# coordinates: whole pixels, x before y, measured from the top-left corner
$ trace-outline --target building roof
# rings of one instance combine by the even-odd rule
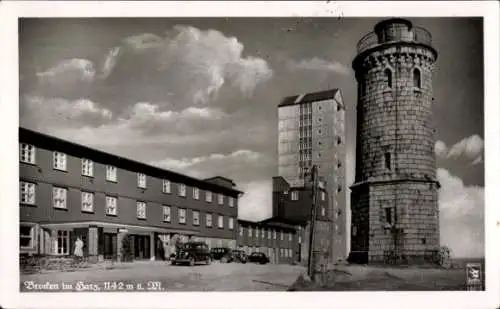
[[[314,92],[298,95],[291,96],[284,98],[278,106],[279,107],[294,105],[304,103],[320,101],[324,100],[333,99],[340,90],[336,88],[327,90],[324,91]]]
[[[233,180],[222,176],[213,176],[215,177],[211,177],[203,179],[203,181],[210,181],[214,180],[219,179],[226,181],[230,183],[234,186],[236,186],[236,185]]]
[[[271,217],[264,220],[258,221],[253,221],[238,219],[239,224],[254,225],[254,226],[267,227],[275,227],[287,229],[295,229],[296,224],[297,225],[304,225],[306,222],[302,220],[291,220],[278,217]]]
[[[109,153],[45,134],[25,128],[19,126],[19,142],[32,142],[36,146],[51,150],[61,150],[73,155],[90,159],[97,157],[100,163],[112,165],[121,168],[133,171],[142,172],[150,176],[161,178],[165,178],[172,181],[176,181],[199,187],[201,189],[210,190],[215,192],[226,193],[234,195],[238,194],[243,194],[243,192],[233,188],[230,188],[172,171],[164,169]]]

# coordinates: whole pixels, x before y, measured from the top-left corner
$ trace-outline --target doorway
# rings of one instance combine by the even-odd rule
[[[149,259],[150,257],[150,236],[140,235],[133,235],[134,241],[134,251],[135,259]]]
[[[117,255],[117,235],[112,233],[104,233],[104,258],[107,259],[116,259]]]

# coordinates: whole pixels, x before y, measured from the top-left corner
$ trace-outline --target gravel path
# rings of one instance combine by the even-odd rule
[[[172,266],[165,262],[141,262],[129,264],[116,264],[113,269],[90,269],[82,271],[68,272],[55,272],[44,274],[21,275],[21,291],[33,291],[48,290],[48,286],[35,286],[34,284],[44,285],[48,283],[62,287],[62,283],[73,286],[70,291],[90,289],[101,291],[139,291],[141,287],[145,291],[285,291],[296,279],[299,274],[304,271],[304,267],[288,265],[272,265],[242,264],[234,263],[224,264],[214,263],[210,265],[188,266]],[[52,291],[61,292],[60,288]]]

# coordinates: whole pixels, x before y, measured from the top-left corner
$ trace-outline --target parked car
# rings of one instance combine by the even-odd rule
[[[233,261],[243,263],[247,263],[248,259],[248,258],[246,254],[243,250],[232,250],[233,256]]]
[[[232,251],[230,248],[222,247],[214,247],[216,248],[212,248],[210,252],[213,260],[217,260],[223,263],[229,263],[233,261],[233,256]]]
[[[266,254],[258,252],[252,252],[248,257],[248,261],[253,263],[266,264],[270,262],[269,258],[266,255]]]
[[[208,265],[211,261],[211,254],[208,245],[202,242],[190,242],[178,247],[174,260],[172,261],[172,265],[187,264],[193,266],[199,262],[203,262]]]

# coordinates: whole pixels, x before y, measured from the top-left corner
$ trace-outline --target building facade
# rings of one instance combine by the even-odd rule
[[[242,220],[238,220],[238,225],[237,246],[248,255],[254,252],[258,252],[265,253],[268,257],[271,263],[279,264],[296,262],[300,261],[300,244],[303,240],[298,232],[298,226],[280,218],[271,218],[257,222]]]
[[[334,261],[347,259],[346,234],[346,214],[345,153],[345,108],[340,90],[333,89],[325,91],[292,96],[284,99],[278,106],[278,156],[279,176],[283,177],[292,187],[304,187],[307,183],[312,166],[316,165],[318,169],[318,175],[325,187],[329,193],[329,203],[327,212],[332,215],[331,236],[331,247],[330,258]]]
[[[425,29],[414,27],[410,21],[402,19],[389,19],[376,24],[373,32],[362,38],[358,45],[358,54],[352,62],[358,84],[357,120],[356,173],[351,195],[352,223],[350,260],[363,263],[412,262],[431,260],[439,248],[438,184],[436,177],[436,160],[434,151],[435,131],[432,116],[432,70],[438,54],[431,44],[431,36]]]
[[[154,259],[166,257],[174,250],[176,241],[201,240],[212,246],[236,247],[238,199],[242,194],[231,180],[221,177],[202,180],[155,167],[29,130],[20,127],[19,133],[20,167],[20,254],[65,256],[72,255],[77,237],[84,241],[83,254],[93,260],[121,258],[121,245],[124,235],[129,235],[133,254],[138,259]]]

